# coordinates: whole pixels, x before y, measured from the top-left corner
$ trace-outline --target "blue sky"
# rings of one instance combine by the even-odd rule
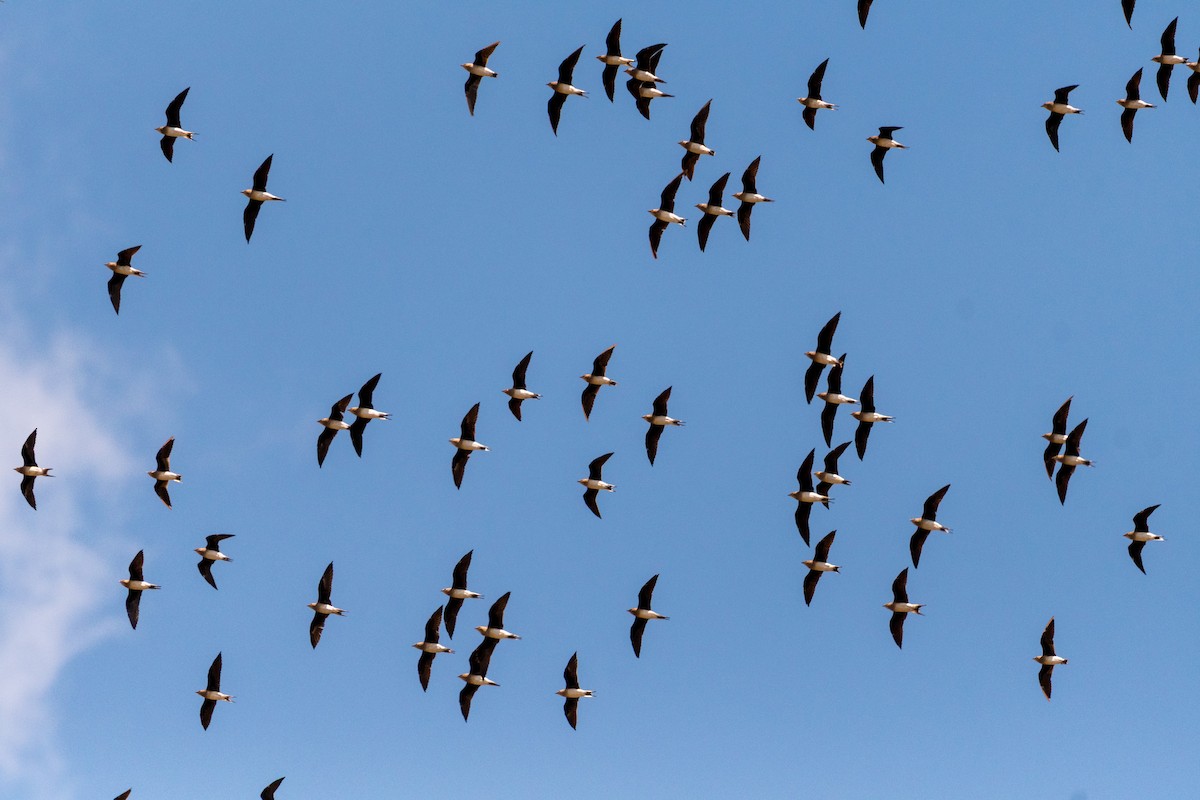
[[[283,774],[282,798],[418,795],[788,797],[1174,797],[1193,791],[1200,620],[1186,593],[1200,553],[1187,533],[1196,511],[1195,299],[1194,136],[1198,115],[1177,68],[1169,102],[1139,113],[1133,145],[1122,138],[1115,101],[1138,66],[1150,102],[1159,35],[1180,6],[1141,0],[1129,31],[1116,1],[1021,7],[878,1],[863,32],[852,4],[704,3],[668,15],[609,4],[573,4],[549,20],[541,4],[52,4],[0,5],[0,382],[0,441],[16,465],[22,441],[37,426],[39,461],[61,476],[38,484],[39,511],[28,510],[16,487],[1,493],[0,628],[0,795],[17,798],[252,796]],[[801,599],[806,549],[792,524],[794,473],[810,447],[823,456],[818,405],[805,405],[801,378],[820,326],[838,310],[847,394],[875,375],[877,405],[898,423],[875,428],[866,461],[845,457],[833,508],[813,510],[813,536],[839,530],[831,557],[844,572],[823,578],[811,608]],[[671,93],[642,120],[622,86],[610,105],[594,57],[619,16],[625,52],[668,41],[659,69]],[[413,649],[458,557],[474,548],[470,585],[489,599],[463,608],[453,656],[440,657],[422,694]],[[702,255],[693,232],[710,182],[762,155],[758,189],[777,202],[756,209],[751,243],[719,219]],[[939,517],[956,532],[931,536],[908,588],[927,616],[908,621],[903,652],[891,642],[884,608],[924,497],[951,482]],[[687,229],[670,228],[652,261],[646,213],[677,170],[691,116],[711,97],[707,156],[677,198]],[[314,420],[377,371],[376,405],[395,417],[369,426],[361,461],[342,434],[317,470]],[[1052,413],[1070,394],[1096,469],[1078,471],[1061,507],[1039,460]],[[509,590],[507,627],[525,638],[500,644],[466,725],[457,708],[458,679],[491,600]],[[493,451],[472,456],[461,491],[451,483],[449,438],[473,403],[482,402],[477,434]],[[264,207],[251,245],[242,236],[240,189],[271,152],[270,190],[289,201]],[[307,604],[328,561],[336,562],[333,602],[350,610],[310,649]],[[555,138],[544,111],[559,61],[586,43],[574,81],[593,96],[568,100]],[[144,598],[138,631],[128,629],[119,580],[139,548],[160,591]],[[235,701],[201,731],[195,692],[218,650]],[[684,428],[665,431],[654,468],[644,458],[642,415],[665,386]],[[672,620],[649,625],[640,661],[629,650],[627,609],[656,572],[655,607]],[[188,85],[182,123],[199,134],[164,162],[154,132],[170,99]],[[797,101],[814,66],[829,57],[824,96],[842,107],[806,129]],[[582,684],[596,691],[570,731],[554,693],[575,650]],[[1062,656],[1051,704],[1036,687],[1038,636],[1052,615]],[[1041,104],[1072,83],[1084,115],[1064,120],[1059,154],[1046,139]],[[587,512],[577,483],[593,457],[612,450],[602,521]],[[1132,514],[1160,502],[1151,528],[1168,539],[1146,547],[1144,577],[1125,554]],[[613,342],[612,378],[584,423],[578,376]],[[460,63],[499,38],[473,119],[467,114]],[[106,298],[104,261],[141,243],[118,318]],[[214,593],[196,573],[193,550],[211,533],[230,532]],[[151,492],[154,451],[175,436],[171,512]],[[903,125],[880,186],[864,139],[882,125]],[[523,424],[504,408],[512,367],[534,350]],[[1200,20],[1181,15],[1178,52],[1195,54]],[[833,443],[854,434],[843,409]]]

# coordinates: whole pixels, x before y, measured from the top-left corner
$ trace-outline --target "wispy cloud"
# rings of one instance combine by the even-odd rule
[[[4,683],[0,703],[0,795],[61,800],[70,796],[64,760],[58,753],[54,711],[50,699],[55,683],[70,660],[116,630],[110,618],[99,609],[111,599],[111,577],[93,524],[105,493],[138,471],[129,454],[118,444],[104,397],[107,382],[102,351],[68,335],[34,343],[12,326],[0,335],[0,417],[0,473],[6,472],[5,452],[16,466],[21,442],[33,427],[39,428],[38,463],[54,468],[60,479],[38,479],[39,511],[28,508],[18,491],[15,473],[10,487],[0,486],[0,536],[5,550],[0,569],[0,673]]]

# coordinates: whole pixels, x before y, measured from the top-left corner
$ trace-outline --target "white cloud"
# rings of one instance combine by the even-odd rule
[[[106,390],[118,382],[108,380],[103,350],[68,336],[58,336],[47,342],[14,326],[0,332],[0,477],[0,609],[0,672],[5,688],[0,694],[0,787],[2,795],[61,800],[69,795],[64,759],[58,753],[51,695],[57,680],[70,660],[116,630],[111,614],[100,610],[111,605],[112,579],[101,541],[111,541],[111,531],[97,532],[94,512],[108,504],[103,498],[138,473],[138,467],[115,438],[117,422],[106,410],[129,398],[105,397]],[[18,490],[19,477],[11,473],[11,487],[2,479],[8,467],[17,465],[22,441],[35,426],[39,429],[37,452],[39,465],[53,467],[59,478],[38,480],[39,511],[29,509]]]

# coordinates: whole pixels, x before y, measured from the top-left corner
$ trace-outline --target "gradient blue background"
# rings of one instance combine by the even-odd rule
[[[1139,114],[1133,145],[1122,139],[1115,102],[1139,65],[1150,102],[1160,31],[1180,11],[1179,53],[1195,54],[1200,20],[1180,4],[1141,0],[1130,32],[1115,1],[983,5],[879,0],[863,32],[851,2],[662,5],[467,3],[10,3],[0,6],[0,376],[7,384],[0,439],[14,466],[28,430],[39,426],[39,459],[62,477],[37,483],[40,511],[25,508],[15,474],[1,496],[0,661],[10,678],[0,717],[0,795],[13,798],[159,798],[252,797],[281,774],[285,798],[403,797],[1110,798],[1187,796],[1196,789],[1198,617],[1195,604],[1196,422],[1196,109],[1176,68],[1170,102]],[[836,527],[832,574],[806,609],[800,587],[808,554],[792,523],[795,469],[812,446],[823,456],[818,405],[804,404],[801,376],[821,325],[838,310],[847,394],[875,374],[877,405],[898,423],[875,428],[865,463],[847,456],[832,510],[813,509],[814,538]],[[619,16],[625,53],[665,40],[660,70],[670,92],[643,121],[621,83],[610,105],[594,57]],[[428,694],[420,692],[413,649],[458,557],[474,547],[471,586],[489,599],[463,608],[453,656],[438,657]],[[758,189],[778,202],[756,209],[751,243],[720,219],[702,255],[693,231],[710,182],[762,155]],[[903,652],[891,642],[883,609],[925,496],[951,482],[940,516],[956,533],[931,537],[908,588],[927,616],[909,620]],[[678,194],[688,229],[671,228],[651,261],[647,212],[677,170],[692,114],[712,97],[707,143],[716,150]],[[361,461],[341,434],[318,471],[313,446],[330,403],[382,370],[375,403],[395,418],[370,424]],[[1064,508],[1042,469],[1040,436],[1067,395],[1097,469],[1077,471]],[[491,599],[511,590],[506,626],[525,638],[500,644],[467,725],[458,714],[458,679]],[[461,492],[451,483],[448,439],[479,400],[478,438],[493,450],[472,457]],[[544,111],[559,61],[586,42],[574,82],[593,96],[568,99],[556,139]],[[128,629],[119,579],[138,548],[161,591],[144,598],[139,630]],[[334,602],[348,609],[313,652],[306,636],[318,578],[335,561]],[[239,191],[270,152],[274,194],[247,246]],[[629,651],[627,607],[656,572],[655,607],[672,620],[649,625],[640,661]],[[182,123],[199,134],[165,163],[154,132],[167,102],[188,85]],[[127,280],[119,318],[107,302],[103,262],[134,243],[147,278]],[[224,651],[223,689],[237,696],[201,731],[196,691],[216,651]],[[652,398],[672,384],[671,413],[689,424],[666,432],[652,469],[641,443]],[[1063,121],[1060,154],[1048,145],[1039,104],[1070,83],[1084,115]],[[1038,635],[1053,614],[1062,656],[1051,704],[1036,687]],[[530,388],[543,393],[518,425],[504,406],[512,367],[531,348]],[[572,732],[553,693],[574,650],[588,699]],[[807,130],[795,99],[826,56],[825,98],[842,105]],[[610,343],[618,345],[590,423],[579,412],[580,376]],[[473,117],[467,116],[459,63],[499,38]],[[167,437],[175,435],[173,511],[165,510],[144,473]],[[1124,552],[1133,513],[1159,502],[1143,577]],[[196,573],[194,549],[212,532],[232,532],[213,592]],[[612,449],[600,521],[579,500],[588,461]],[[904,125],[880,186],[864,139],[882,125]],[[853,436],[843,408],[833,443]]]

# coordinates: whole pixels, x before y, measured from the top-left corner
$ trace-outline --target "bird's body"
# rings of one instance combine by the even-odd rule
[[[810,570],[804,581],[803,588],[806,605],[810,605],[817,585],[822,574],[826,572],[840,572],[840,566],[828,562],[829,552],[836,535],[836,530],[830,532],[818,542],[812,559],[800,562],[805,566]]]
[[[333,404],[328,417],[317,420],[323,429],[317,439],[317,449],[318,467],[322,467],[330,446],[339,431],[351,429],[351,424],[344,422],[344,415],[354,394],[348,394]]]
[[[443,653],[451,654],[455,651],[439,643],[443,613],[443,609],[439,606],[435,610],[426,623],[424,640],[411,645],[422,653],[418,661],[418,673],[423,691],[427,689],[430,677],[432,664],[436,655]]]
[[[145,273],[133,267],[131,263],[132,256],[140,250],[141,244],[118,252],[117,260],[104,263],[106,267],[110,269],[113,273],[108,282],[107,287],[110,300],[115,312],[119,314],[121,299],[121,289],[126,278],[131,275],[145,278]]]
[[[196,691],[204,700],[201,707],[200,716],[202,727],[206,730],[209,726],[216,703],[220,701],[233,702],[233,696],[220,691],[220,684],[222,665],[222,653],[218,653],[208,671],[206,689]]]
[[[479,87],[482,77],[497,78],[498,73],[487,67],[488,59],[501,42],[497,41],[476,52],[473,62],[464,63],[459,65],[467,71],[469,76],[464,86],[464,90],[470,114],[473,116]]]
[[[692,180],[695,167],[701,155],[715,156],[715,151],[704,144],[706,125],[712,101],[710,99],[697,113],[691,122],[689,139],[677,142],[686,151],[681,163],[681,171],[688,180]]]
[[[141,592],[148,590],[158,590],[161,586],[145,581],[143,572],[144,560],[144,551],[139,551],[130,562],[128,569],[129,577],[119,581],[128,591],[126,603],[127,615],[133,629],[136,629],[138,623]]]
[[[894,640],[898,647],[902,648],[904,622],[908,614],[914,614],[921,615],[921,609],[924,605],[909,602],[907,591],[908,568],[905,568],[894,581],[892,586],[893,596],[893,601],[882,605],[893,612],[889,623],[889,627]]]
[[[233,561],[230,557],[220,551],[220,542],[233,537],[233,534],[214,534],[206,537],[206,546],[193,549],[201,558],[197,565],[199,571],[202,576],[214,589],[218,588],[212,575],[212,565],[218,561]]]
[[[460,428],[460,436],[448,439],[450,443],[457,449],[452,461],[452,474],[456,488],[461,488],[467,462],[472,452],[490,450],[487,446],[475,440],[475,433],[480,404],[476,403],[467,413],[462,420]]]
[[[441,592],[449,598],[445,606],[443,618],[447,634],[452,640],[456,624],[456,619],[464,599],[482,599],[482,594],[471,591],[467,588],[468,572],[473,554],[473,549],[463,556],[457,563],[453,571],[451,587],[442,588]]]
[[[1122,535],[1130,540],[1128,551],[1131,559],[1137,568],[1145,575],[1145,570],[1142,558],[1142,551],[1146,543],[1150,541],[1164,541],[1164,537],[1150,531],[1148,527],[1148,517],[1160,506],[1157,504],[1144,509],[1133,517],[1134,530]]]
[[[578,659],[576,652],[569,661],[564,671],[565,688],[557,690],[556,694],[564,698],[564,713],[571,727],[575,730],[577,723],[578,699],[593,696],[593,690],[581,689],[577,675]]]
[[[268,178],[274,155],[270,154],[255,172],[252,179],[252,188],[240,191],[249,199],[243,215],[245,237],[248,244],[252,236],[259,211],[264,202],[273,201],[284,201],[284,198],[276,196],[266,191]]]
[[[484,626],[476,626],[475,629],[486,639],[500,640],[505,639],[513,639],[520,640],[520,636],[504,629],[504,614],[511,592],[507,592],[496,600],[489,610],[488,624]]]
[[[860,460],[864,458],[872,426],[876,423],[890,423],[894,421],[894,417],[876,412],[874,400],[874,376],[872,375],[865,384],[860,394],[860,409],[850,413],[859,423],[855,433],[855,439],[856,451]]]
[[[951,529],[936,520],[940,503],[950,488],[950,484],[947,484],[928,497],[924,503],[922,516],[909,521],[917,527],[910,540],[910,552],[914,568],[918,566],[924,544],[930,532],[935,531],[950,533]]]
[[[742,176],[743,191],[733,193],[732,197],[740,201],[737,216],[740,228],[746,241],[749,241],[751,226],[751,215],[755,204],[775,202],[771,199],[757,192],[756,182],[757,174],[761,159],[761,155],[753,160],[744,172]]]
[[[603,466],[614,453],[610,452],[592,460],[589,465],[589,476],[585,479],[580,479],[576,481],[586,488],[583,496],[585,504],[597,518],[601,518],[597,500],[599,491],[608,491],[612,493],[615,489],[615,485],[604,481],[602,475]]]
[[[13,469],[23,476],[20,485],[21,492],[30,507],[36,510],[37,506],[34,491],[35,479],[39,477],[56,477],[50,474],[52,467],[42,467],[37,464],[35,452],[37,429],[35,428],[27,438],[22,447],[21,452],[23,464]]]
[[[1052,686],[1051,682],[1053,667],[1068,663],[1068,659],[1056,655],[1054,642],[1055,628],[1054,618],[1052,617],[1045,628],[1040,641],[1042,651],[1041,655],[1033,657],[1034,661],[1042,665],[1038,676],[1039,684],[1047,700],[1051,697]]]
[[[165,110],[166,124],[155,129],[161,135],[160,146],[165,158],[171,163],[173,159],[173,151],[175,139],[179,138],[194,139],[195,133],[182,128],[181,117],[181,108],[191,88],[187,87],[174,98]]]
[[[171,471],[170,466],[170,457],[173,447],[174,437],[170,437],[159,450],[156,456],[156,469],[146,473],[155,480],[155,492],[169,510],[172,506],[167,487],[169,482],[182,482],[182,474]]]
[[[514,369],[512,376],[513,386],[501,391],[510,397],[508,405],[511,412],[519,422],[522,418],[522,404],[525,400],[540,399],[541,395],[529,390],[526,383],[526,374],[533,352],[529,351]]]
[[[306,605],[314,611],[314,617],[310,625],[310,645],[315,649],[322,636],[325,621],[329,615],[343,616],[347,610],[333,606],[331,599],[331,591],[334,572],[333,561],[329,563],[323,574],[318,586],[318,601]]]
[[[806,545],[809,545],[809,518],[811,514],[811,507],[813,503],[820,503],[827,504],[830,499],[827,495],[815,491],[812,476],[812,468],[815,457],[815,448],[806,456],[797,473],[798,490],[787,495],[799,502],[794,516],[797,529]]]
[[[1059,151],[1059,139],[1058,135],[1059,127],[1065,115],[1072,114],[1082,114],[1081,110],[1070,105],[1068,101],[1068,94],[1079,86],[1077,84],[1056,89],[1053,101],[1043,103],[1042,107],[1050,112],[1045,124],[1047,134],[1055,150]]]
[[[815,130],[816,112],[820,110],[837,110],[837,105],[823,100],[821,94],[822,82],[830,59],[827,58],[815,69],[808,81],[808,96],[797,98],[798,102],[804,106],[802,116],[805,123],[811,130]]]
[[[640,651],[646,625],[649,620],[666,620],[670,618],[651,610],[652,597],[659,575],[655,574],[652,578],[647,581],[639,591],[637,607],[626,610],[635,617],[630,631],[631,643],[636,657],[640,658]]]
[[[1132,142],[1135,115],[1138,110],[1156,107],[1152,104],[1140,99],[1140,84],[1143,72],[1140,67],[1130,79],[1126,87],[1126,98],[1115,100],[1124,110],[1121,115],[1121,122],[1122,130],[1128,142]]]
[[[594,358],[592,372],[579,376],[587,384],[581,395],[582,408],[585,415],[585,420],[589,419],[601,386],[616,386],[617,382],[606,376],[607,367],[616,345],[614,344]]]
[[[885,183],[883,164],[884,158],[890,149],[907,149],[907,146],[895,140],[892,136],[895,131],[902,129],[902,126],[884,126],[879,128],[879,134],[867,137],[868,141],[875,145],[871,153],[871,162],[881,183]]]

